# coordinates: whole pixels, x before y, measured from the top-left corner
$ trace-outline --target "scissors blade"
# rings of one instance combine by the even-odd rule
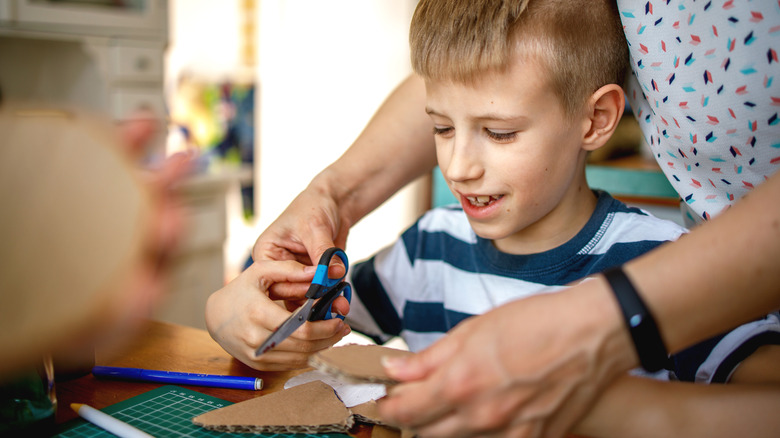
[[[315,300],[309,298],[305,304],[294,311],[289,318],[279,326],[256,350],[255,357],[259,356],[272,349],[293,333],[298,328],[306,322],[311,314],[313,305]]]

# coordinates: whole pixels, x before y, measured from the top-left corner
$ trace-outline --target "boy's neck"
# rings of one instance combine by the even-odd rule
[[[577,190],[566,201],[561,203],[549,214],[547,220],[540,221],[527,227],[520,232],[509,238],[492,240],[493,245],[501,252],[511,254],[535,254],[551,250],[564,244],[576,236],[586,225],[595,211],[598,200],[597,196],[589,187],[587,183],[579,184]]]

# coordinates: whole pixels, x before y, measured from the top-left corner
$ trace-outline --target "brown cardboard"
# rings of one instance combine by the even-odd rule
[[[383,426],[375,425],[372,429],[371,438],[402,438],[402,432],[398,429]]]
[[[383,422],[380,416],[377,403],[377,402],[373,400],[350,408],[355,418],[355,420],[362,423],[378,425],[387,425],[387,423]]]
[[[0,350],[0,371],[39,356],[42,350],[48,350],[92,327],[91,323],[102,318],[107,306],[122,292],[142,256],[142,244],[150,227],[150,207],[149,194],[121,152],[122,148],[111,122],[74,110],[43,109],[29,105],[4,104],[0,112],[0,197],[4,205],[0,217]]]
[[[346,433],[354,423],[352,413],[344,405],[331,387],[321,381],[316,381],[273,393],[235,404],[203,414],[194,418],[192,423],[211,430],[227,432],[252,433],[325,433],[329,432]]]
[[[394,384],[399,382],[387,376],[381,363],[382,357],[396,357],[413,355],[408,351],[393,349],[377,345],[361,345],[352,344],[343,346],[329,348],[314,355],[310,358],[309,363],[312,367],[350,383],[371,383]]]

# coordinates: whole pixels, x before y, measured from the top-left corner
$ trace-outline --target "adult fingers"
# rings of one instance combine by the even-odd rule
[[[327,249],[338,245],[333,241],[337,233],[334,225],[336,219],[328,217],[326,212],[322,210],[322,217],[312,217],[308,223],[305,230],[301,237],[303,243],[308,253],[311,260],[316,263]],[[334,257],[331,262],[328,276],[332,278],[337,278],[345,275],[344,265],[339,257]]]
[[[258,286],[261,290],[266,291],[274,285],[278,283],[306,283],[311,281],[316,270],[313,266],[306,266],[291,260],[276,261],[266,260],[261,260],[252,264],[249,269],[253,269],[253,274],[257,276]]]
[[[388,375],[405,383],[399,384],[391,389],[388,396],[380,404],[380,412],[387,421],[409,427],[413,427],[430,423],[448,414],[454,410],[449,403],[442,403],[447,393],[454,389],[444,386],[452,379],[446,375],[452,372],[458,373],[460,368],[456,363],[452,369],[447,365],[449,361],[457,351],[459,342],[454,331],[447,337],[443,338],[427,349],[415,355],[405,358],[388,358],[383,361],[385,369]]]
[[[430,374],[449,361],[457,352],[459,342],[456,336],[456,332],[451,332],[448,336],[441,339],[426,349],[415,355],[404,357],[387,358],[383,363],[385,371],[389,376],[399,381],[404,382],[422,379]]]

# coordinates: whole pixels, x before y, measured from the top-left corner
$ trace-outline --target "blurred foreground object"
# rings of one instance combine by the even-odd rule
[[[133,283],[152,231],[153,203],[146,186],[137,178],[122,153],[123,147],[115,129],[110,123],[73,111],[31,109],[19,106],[0,109],[0,198],[3,203],[3,213],[0,217],[0,311],[0,379],[9,372],[32,362],[46,352],[63,348],[75,339],[83,339],[118,318],[127,302],[127,285]]]

